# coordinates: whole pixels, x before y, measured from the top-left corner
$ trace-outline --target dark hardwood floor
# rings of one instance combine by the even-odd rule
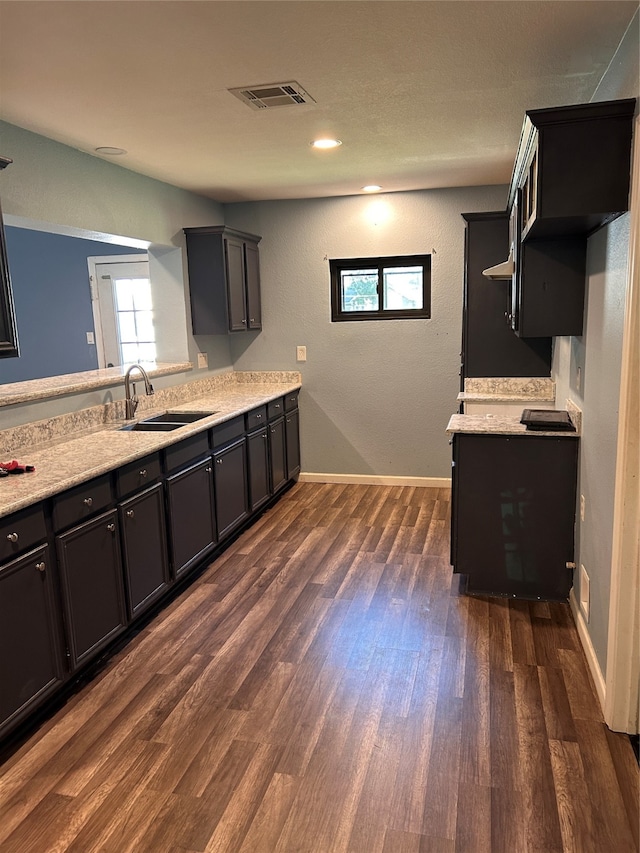
[[[237,853],[630,853],[638,850],[638,769],[628,737],[609,732],[603,722],[568,605],[461,596],[449,563],[449,490],[298,484],[174,601],[0,768],[0,852],[5,853],[127,853]]]

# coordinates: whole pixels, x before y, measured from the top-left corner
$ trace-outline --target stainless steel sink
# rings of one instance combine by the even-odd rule
[[[185,424],[192,423],[217,413],[215,412],[166,412],[144,420],[140,423],[176,423]]]
[[[177,429],[185,425],[184,423],[178,422],[173,423],[169,422],[146,422],[143,421],[127,425],[120,428],[121,431],[158,431],[162,432]]]
[[[170,431],[181,427],[207,417],[217,412],[165,412],[158,415],[121,427],[121,430],[128,431]]]

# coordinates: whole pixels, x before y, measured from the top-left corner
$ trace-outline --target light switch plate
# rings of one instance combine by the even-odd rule
[[[198,368],[208,368],[208,354],[199,352],[197,355],[197,364]]]
[[[302,362],[306,361],[307,357],[306,346],[296,346],[296,358],[298,362]]]

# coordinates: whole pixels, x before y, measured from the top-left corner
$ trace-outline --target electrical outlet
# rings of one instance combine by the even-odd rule
[[[95,344],[95,339],[94,332],[92,331],[88,331],[87,333],[86,331],[86,336],[87,344]]]
[[[579,605],[585,620],[587,623],[589,620],[590,596],[590,579],[585,568],[581,563],[580,568],[580,579],[579,584],[580,596]]]
[[[306,346],[296,346],[296,358],[298,362],[305,362],[307,358]]]
[[[197,355],[197,364],[198,368],[208,368],[208,354],[199,352]]]
[[[580,518],[581,522],[585,522],[585,497],[581,493],[580,498]]]

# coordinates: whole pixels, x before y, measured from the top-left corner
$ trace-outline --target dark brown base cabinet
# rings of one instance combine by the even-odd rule
[[[206,459],[167,478],[166,484],[171,560],[174,575],[177,579],[192,568],[213,549],[216,543],[215,505],[214,501],[212,467],[211,458]]]
[[[246,441],[244,437],[229,446],[214,453],[214,478],[215,502],[218,536],[219,540],[224,539],[248,518],[248,492],[246,450]]]
[[[280,417],[269,423],[268,435],[271,487],[272,494],[284,487],[287,481],[286,466],[286,444],[285,421],[284,417]]]
[[[59,610],[54,588],[54,575],[49,547],[44,545],[0,567],[0,732],[16,724],[62,684],[63,672],[60,632]]]
[[[287,413],[285,418],[286,458],[286,474],[288,480],[299,475],[301,469],[300,458],[299,419],[299,411],[296,409]]]
[[[267,427],[247,435],[247,447],[249,474],[249,496],[251,512],[255,512],[269,500],[270,496],[268,442]]]
[[[121,557],[118,536],[118,522],[116,510],[111,510],[56,537],[65,616],[65,622],[68,627],[69,650],[72,669],[76,668],[99,651],[124,630],[127,622],[125,611]]]
[[[578,449],[577,437],[544,437],[472,434],[455,434],[453,441],[451,560],[455,571],[467,576],[467,592],[520,597],[532,599],[567,600],[572,583]]]
[[[169,566],[165,532],[164,491],[162,483],[158,483],[141,493],[121,503],[119,509],[125,582],[127,594],[128,613],[131,620],[143,612],[160,597],[168,587],[170,581]]]

